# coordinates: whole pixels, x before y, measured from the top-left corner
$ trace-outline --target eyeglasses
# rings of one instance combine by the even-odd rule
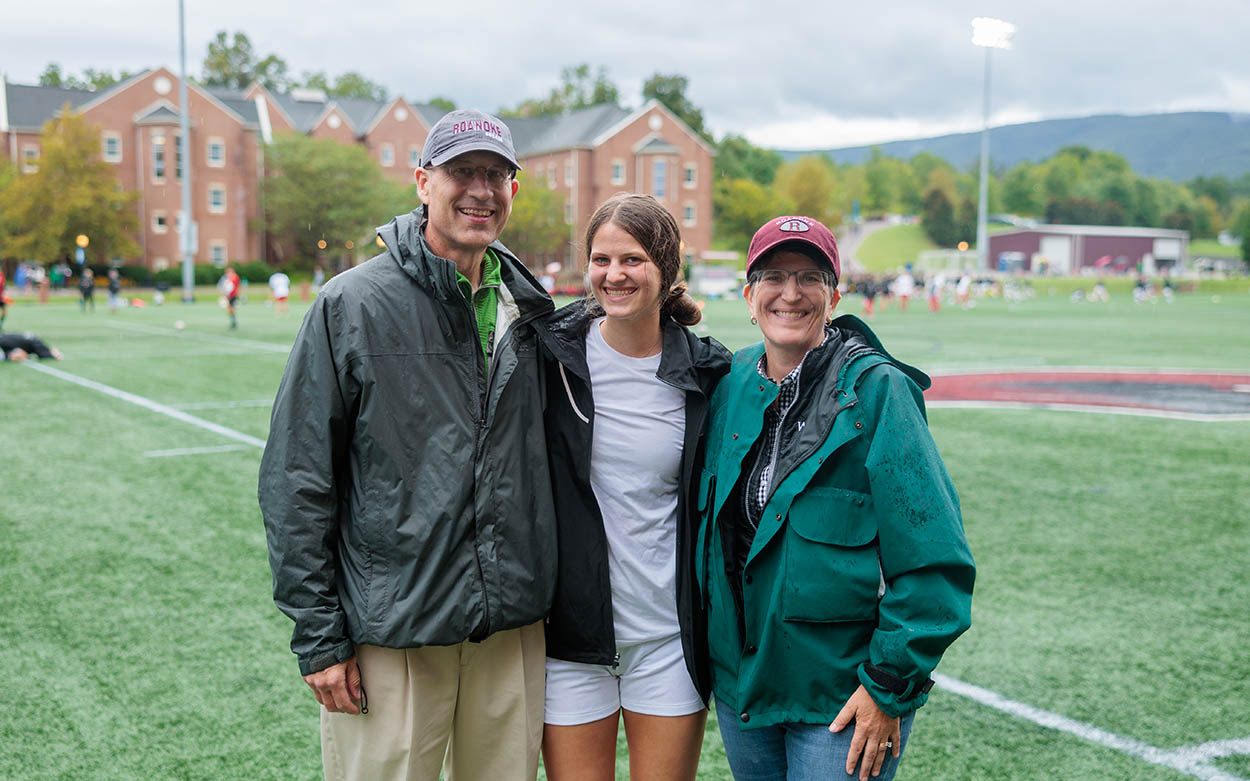
[[[458,183],[462,185],[468,185],[475,181],[479,175],[484,175],[487,184],[492,188],[499,189],[506,185],[515,176],[515,170],[499,166],[442,165],[441,168]]]
[[[832,286],[833,275],[824,271],[813,269],[785,270],[778,269],[766,269],[753,273],[751,276],[755,284],[767,288],[783,288],[791,277],[795,278],[799,287],[803,289],[813,289],[820,286]]]

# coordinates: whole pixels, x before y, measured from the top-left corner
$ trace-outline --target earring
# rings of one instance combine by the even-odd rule
[[[757,325],[758,323],[757,319],[754,316],[750,318],[750,323],[753,325]]]

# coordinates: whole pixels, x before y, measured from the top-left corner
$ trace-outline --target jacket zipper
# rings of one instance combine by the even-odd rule
[[[815,440],[815,444],[793,461],[789,468],[784,474],[779,476],[773,473],[776,463],[776,458],[780,443],[780,439],[774,449],[772,464],[770,464],[770,482],[769,491],[764,504],[771,500],[777,485],[790,475],[800,465],[807,461],[810,456],[816,452],[829,436],[837,416],[842,412],[856,405],[857,400],[853,400],[842,406],[836,407],[833,411],[829,425],[821,437]],[[780,438],[780,426],[777,433]],[[782,419],[784,423],[784,414]]]

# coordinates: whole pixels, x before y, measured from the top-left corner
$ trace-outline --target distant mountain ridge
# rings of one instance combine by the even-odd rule
[[[1067,145],[1081,145],[1117,153],[1127,159],[1136,174],[1184,182],[1198,175],[1237,178],[1250,171],[1250,114],[1222,112],[1185,112],[1147,115],[1105,115],[1042,121],[991,128],[990,142],[991,166],[999,171],[1023,161],[1042,162]],[[808,154],[828,154],[836,163],[865,163],[875,146],[885,155],[906,160],[925,150],[963,169],[975,164],[980,155],[980,132],[970,132],[923,139],[887,142],[881,144],[808,151],[778,150],[787,161]]]

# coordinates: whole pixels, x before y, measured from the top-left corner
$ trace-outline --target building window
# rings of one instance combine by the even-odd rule
[[[420,166],[420,148],[415,146],[410,146],[408,149],[408,153],[409,167],[414,169]]]
[[[688,202],[684,205],[683,216],[683,225],[686,227],[693,227],[696,223],[696,207],[694,203]]]
[[[224,185],[217,183],[209,185],[208,196],[208,209],[210,213],[217,214],[224,214],[226,211],[226,193]]]
[[[175,158],[175,176],[178,181],[182,180],[183,164],[181,137],[176,135],[174,138]]]
[[[105,162],[112,163],[118,163],[122,162],[122,142],[121,135],[114,131],[102,131],[102,157]]]
[[[22,155],[22,169],[23,173],[33,173],[38,171],[39,150],[37,146],[28,144],[23,146]]]
[[[557,167],[554,162],[547,167],[547,173],[548,187],[553,188],[557,185]]]
[[[227,262],[227,246],[225,241],[215,240],[210,242],[209,246],[210,262],[217,267],[223,267]]]
[[[565,163],[564,170],[565,186],[573,187],[575,183],[574,174],[574,164],[570,161]]]
[[[158,183],[164,182],[166,173],[166,161],[165,138],[163,135],[154,135],[151,140],[152,158],[152,180]]]
[[[168,230],[168,226],[167,213],[163,211],[154,211],[152,214],[152,225],[151,229],[154,234],[165,234]]]
[[[380,154],[381,166],[389,168],[394,167],[395,159],[394,144],[386,143],[380,147]]]
[[[616,185],[625,185],[625,166],[624,161],[618,160],[614,160],[611,164],[611,184]]]
[[[564,208],[564,221],[568,224],[573,224],[573,205],[571,200],[566,202]]]
[[[652,196],[662,200],[666,198],[667,188],[667,162],[663,160],[655,160],[653,163],[653,174],[652,179],[653,189]]]
[[[684,167],[683,186],[687,189],[692,189],[696,187],[697,183],[697,165],[694,163],[686,163]]]
[[[219,138],[211,138],[208,140],[207,153],[207,164],[209,167],[220,168],[225,166],[225,144],[223,139]]]

